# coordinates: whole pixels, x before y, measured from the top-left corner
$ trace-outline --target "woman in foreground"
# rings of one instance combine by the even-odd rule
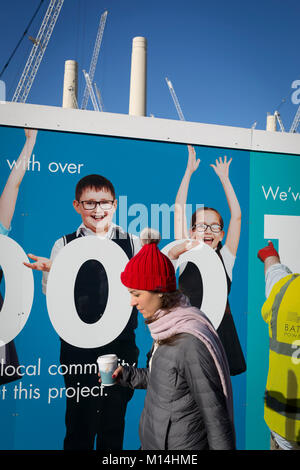
[[[147,229],[141,235],[143,246],[139,253],[130,260],[121,276],[121,281],[128,289],[131,295],[131,305],[136,306],[144,318],[154,342],[148,368],[137,368],[129,366],[118,366],[113,375],[121,385],[137,389],[148,389],[139,427],[139,432],[142,450],[200,450],[204,449],[227,450],[235,449],[235,440],[233,419],[232,393],[229,369],[225,354],[217,334],[209,320],[198,308],[190,306],[188,299],[176,289],[176,280],[174,268],[169,258],[162,254],[158,248],[159,234]]]

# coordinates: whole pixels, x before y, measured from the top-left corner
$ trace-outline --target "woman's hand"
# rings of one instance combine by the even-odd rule
[[[32,254],[28,254],[28,257],[34,260],[36,262],[32,263],[28,263],[24,262],[23,264],[28,267],[34,270],[37,270],[49,272],[52,264],[52,262],[50,259],[38,256]]]
[[[112,378],[117,380],[118,381],[122,378],[123,368],[122,366],[118,366],[116,370],[113,372],[112,377]],[[99,371],[98,373],[99,379],[99,383],[101,383],[101,375]]]
[[[219,161],[217,158],[215,165],[213,164],[210,165],[214,170],[220,179],[220,180],[229,179],[229,167],[232,160],[232,158],[231,157],[229,161],[227,161],[227,156],[224,156],[224,160],[223,162],[222,157],[219,157]]]
[[[193,146],[189,145],[188,146],[188,156],[187,171],[191,174],[196,171],[200,163],[200,159],[196,159],[196,152]]]

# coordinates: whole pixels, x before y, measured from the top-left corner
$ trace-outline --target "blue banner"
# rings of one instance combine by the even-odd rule
[[[138,250],[138,237],[144,227],[159,229],[161,236],[160,248],[168,250],[175,237],[175,201],[189,161],[189,146],[181,144],[41,130],[31,136],[21,128],[1,127],[0,180],[2,195],[0,218],[2,227],[0,264],[3,272],[0,288],[3,300],[0,316],[1,346],[10,344],[16,349],[1,359],[0,379],[1,449],[15,450],[63,449],[66,444],[66,431],[70,426],[76,428],[76,419],[70,424],[81,403],[101,403],[90,422],[91,428],[103,418],[103,425],[95,440],[95,446],[108,446],[104,437],[109,435],[109,419],[104,415],[111,412],[111,419],[118,420],[113,411],[113,387],[102,387],[97,378],[97,365],[87,354],[90,349],[104,348],[117,339],[116,350],[105,349],[105,353],[117,353],[120,362],[146,367],[152,339],[141,315],[137,315],[137,324],[131,314],[128,294],[122,287],[119,276],[129,258]],[[201,205],[210,208],[223,218],[221,266],[225,266],[230,309],[236,330],[236,341],[240,346],[248,369],[232,374],[237,449],[269,449],[269,431],[263,419],[263,398],[268,368],[268,332],[260,312],[265,299],[263,266],[257,258],[257,252],[271,238],[293,270],[299,269],[299,261],[293,250],[299,238],[299,189],[296,184],[299,171],[299,156],[268,154],[198,145],[194,147],[199,166],[193,171],[189,182],[186,203],[187,228],[190,233],[192,215]],[[105,189],[112,198],[111,217],[106,223],[109,230],[116,227],[125,235],[119,244],[105,238],[78,236],[81,223],[101,225],[101,217],[86,221],[75,190],[78,182],[89,175],[100,175],[110,182],[115,192]],[[91,320],[83,319],[75,292],[79,274],[90,259],[104,268],[109,288],[104,295],[104,315]],[[125,428],[122,449],[140,449],[138,426],[144,403],[145,390],[136,390],[124,400]],[[10,176],[24,167],[11,215],[4,198]],[[210,261],[202,269],[207,270],[211,283],[202,305],[216,305],[220,286],[216,272],[209,272]],[[31,269],[22,263],[48,263],[52,252],[52,265],[45,271]],[[93,376],[93,382],[83,388],[81,383],[86,372]],[[240,223],[233,222],[233,214],[239,208],[241,214]],[[280,230],[289,226],[289,238]],[[8,218],[11,217],[11,231],[6,231]],[[203,239],[206,248],[213,242]],[[225,261],[225,250],[230,247]],[[126,239],[128,232],[134,238]],[[230,173],[225,179],[223,171]]]

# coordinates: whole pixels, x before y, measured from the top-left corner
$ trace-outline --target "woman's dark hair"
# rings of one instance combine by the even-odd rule
[[[157,291],[149,291],[153,293],[160,294],[161,296],[161,305],[160,309],[165,311],[165,314],[168,314],[173,308],[177,307],[181,304],[182,298],[183,293],[179,290],[175,290],[177,291],[170,292],[166,292],[162,293]],[[151,318],[145,321],[146,324],[152,323],[156,319]]]
[[[162,295],[161,300],[162,302],[161,309],[168,313],[172,310],[171,309],[180,305],[182,300],[182,292],[178,290],[171,292],[161,293]]]
[[[76,186],[75,193],[75,198],[78,202],[80,200],[82,193],[85,189],[90,188],[99,191],[103,190],[106,191],[110,191],[115,201],[115,190],[113,184],[106,178],[100,175],[96,174],[92,174],[86,176],[79,180]]]
[[[170,313],[173,308],[177,307],[181,304],[183,295],[181,291],[177,290],[172,292],[160,293],[161,294],[161,302],[162,300],[161,310],[164,310],[166,314]],[[175,343],[176,340],[180,334],[177,334],[173,336],[159,341],[159,344],[166,344],[170,345]],[[149,324],[155,321],[155,318],[151,318],[147,320],[145,320],[145,324]],[[154,293],[158,293],[160,292],[152,291],[150,291]]]

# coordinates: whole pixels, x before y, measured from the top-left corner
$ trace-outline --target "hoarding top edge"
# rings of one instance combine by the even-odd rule
[[[300,154],[300,134],[294,134],[250,129],[192,122],[181,121],[150,117],[142,117],[74,109],[18,103],[8,102],[0,104],[0,125],[18,127],[28,127],[47,130],[129,138],[158,141],[208,146],[215,147],[279,153]]]

